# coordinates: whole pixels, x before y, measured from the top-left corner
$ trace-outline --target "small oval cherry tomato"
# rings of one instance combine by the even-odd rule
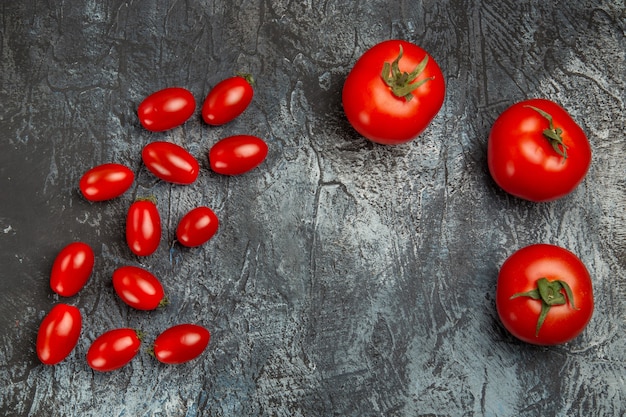
[[[37,354],[41,362],[47,365],[53,365],[58,363],[65,359],[71,352],[77,344],[80,335],[82,324],[82,317],[80,311],[76,307],[61,303],[54,306],[41,322],[38,332],[36,346]]]
[[[543,99],[533,99],[516,103],[503,112],[494,123],[488,139],[488,168],[495,182],[504,190],[517,197],[535,202],[551,201],[562,197],[572,192],[585,176],[591,163],[591,148],[585,133],[562,107],[551,101]]]
[[[585,266],[579,258],[571,252],[558,246],[546,244],[534,244],[515,251],[503,264],[497,277],[496,306],[498,314],[505,328],[513,335],[523,341],[539,345],[553,345],[568,342],[580,334],[589,322],[593,313],[594,303],[591,279]]]
[[[153,349],[156,359],[163,363],[170,364],[178,364],[187,362],[199,356],[205,349],[208,345],[210,340],[210,332],[202,326],[191,324],[179,324],[168,329],[161,333],[154,341]]]
[[[199,246],[211,239],[218,229],[219,223],[218,219],[214,212],[208,207],[201,206],[193,209],[186,214],[180,221],[176,230],[177,241],[183,245],[189,247],[194,247]]]
[[[247,135],[237,135],[222,139],[213,145],[209,152],[209,160],[212,170],[217,173],[225,175],[237,175],[245,173],[259,166],[266,158],[268,151],[268,146],[263,140],[255,136]]]
[[[141,345],[141,337],[139,333],[133,329],[127,328],[119,328],[105,332],[93,341],[87,353],[86,357],[88,365],[94,370],[102,372],[106,372],[118,369],[129,363],[137,354]]]
[[[145,129],[155,132],[167,130],[181,125],[191,117],[195,111],[196,103],[194,98],[191,92],[183,88],[177,87],[170,87],[156,92],[150,95],[142,101],[138,108],[138,115],[140,122]]]
[[[167,304],[162,284],[153,274],[143,268],[132,266],[124,266],[117,269],[113,272],[112,280],[114,288],[119,297],[127,304],[132,307],[141,310],[153,310]]]
[[[415,138],[425,130],[438,113],[443,104],[445,96],[445,84],[443,75],[436,61],[422,48],[412,43],[401,40],[387,40],[371,47],[357,61],[347,77],[342,92],[342,102],[347,119],[357,132],[373,142],[391,145],[405,143]]]
[[[53,291],[58,294],[65,297],[70,297],[78,293],[84,287],[92,273],[95,261],[95,257],[92,249],[88,244],[81,242],[73,242],[64,247],[59,253],[54,260],[50,276],[50,286]]]
[[[244,74],[223,80],[214,86],[208,94],[205,100],[201,111],[203,119],[207,124],[216,126],[230,122],[244,112],[252,100],[254,92],[252,87],[253,81],[252,76],[248,74]]]
[[[177,144],[161,141],[157,141],[147,144],[142,151],[142,159],[147,168],[156,176],[159,178],[172,183],[185,185],[193,183],[197,179],[199,172],[199,163],[187,150]]]
[[[141,199],[132,203],[128,211],[126,225],[126,238],[128,245],[132,252],[139,256],[147,256],[155,252],[159,245],[162,233],[160,216],[156,205],[153,201],[146,199]]]
[[[127,167],[123,165],[115,163],[105,163],[92,168],[83,174],[79,182],[79,188],[83,196],[90,201],[102,201],[112,199],[121,195],[129,189],[134,180],[134,173]]]

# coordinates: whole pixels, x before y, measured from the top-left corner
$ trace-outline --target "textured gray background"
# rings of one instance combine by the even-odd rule
[[[81,1],[3,0],[0,5],[0,388],[0,410],[9,416],[626,416],[626,277],[625,6],[623,1],[381,0],[357,1],[217,0]],[[565,106],[588,134],[595,155],[587,178],[572,195],[551,204],[534,204],[513,198],[496,187],[486,169],[486,142],[491,123],[509,104],[530,97],[547,97]],[[425,47],[437,59],[447,79],[446,103],[430,128],[416,142],[396,147],[375,146],[357,135],[343,117],[340,97],[344,78],[359,55],[375,43],[390,38],[404,38]],[[578,253],[592,273],[597,305],[591,324],[580,337],[567,345],[545,348],[520,343],[503,330],[495,313],[494,292],[498,267],[515,249],[537,242],[555,243]],[[183,126],[165,133],[149,133],[140,127],[134,111],[149,93],[174,84],[191,90],[200,103],[211,85],[239,70],[252,72],[258,80],[253,104],[238,120],[222,127],[207,127],[197,114]],[[93,373],[83,358],[91,341],[103,331],[123,325],[145,330],[147,346],[162,329],[181,322],[204,323],[214,337],[200,359],[180,366],[162,366],[143,351],[129,366],[110,374]],[[39,363],[33,348],[41,318],[61,300],[78,306],[84,315],[84,329],[78,346],[65,362],[50,368]],[[235,179],[212,174],[205,154],[215,140],[239,132],[265,137],[270,149],[267,160],[256,170]],[[112,270],[125,264],[143,265],[161,277],[172,302],[165,310],[147,313],[130,310],[117,299],[110,283]],[[141,164],[140,151],[151,140],[169,140],[187,147],[201,162],[202,172],[193,186],[174,186],[154,179]],[[91,243],[97,255],[94,276],[80,294],[67,300],[51,294],[47,280],[55,254],[74,239]],[[143,260],[132,255],[123,240],[125,210],[135,197],[156,195],[165,230],[159,251]],[[128,164],[138,175],[132,191],[113,201],[93,205],[82,199],[76,188],[83,171],[104,161]],[[171,244],[176,221],[199,203],[213,207],[222,222],[217,235],[202,248],[186,249]]]

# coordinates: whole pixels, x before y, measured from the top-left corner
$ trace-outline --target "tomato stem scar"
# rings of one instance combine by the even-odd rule
[[[549,127],[542,132],[545,137],[547,138],[555,152],[561,156],[565,159],[568,157],[567,152],[568,147],[564,144],[563,139],[561,135],[563,132],[561,128],[555,128],[554,125],[552,116],[548,113],[536,107],[529,105],[523,107],[526,107],[532,109],[537,112],[549,122]]]
[[[401,44],[398,57],[391,63],[385,61],[381,75],[381,76],[384,81],[390,88],[395,96],[404,98],[408,103],[413,97],[412,92],[425,83],[433,79],[435,77],[429,77],[415,82],[424,70],[428,62],[428,53],[411,73],[403,72],[399,69],[399,62],[403,55],[403,49]]]
[[[566,282],[559,280],[549,281],[547,278],[543,277],[536,281],[537,287],[529,291],[517,293],[511,296],[510,299],[521,297],[529,297],[535,300],[541,300],[542,304],[541,311],[537,322],[535,336],[537,337],[551,307],[557,305],[563,305],[569,302],[572,308],[576,310],[573,294],[571,288]],[[564,290],[565,294],[561,291]]]

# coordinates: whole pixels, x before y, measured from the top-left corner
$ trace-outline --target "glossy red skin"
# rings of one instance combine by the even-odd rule
[[[134,173],[127,167],[123,165],[115,163],[105,163],[92,168],[83,174],[79,182],[79,188],[83,196],[90,201],[103,201],[112,199],[121,195],[129,189],[134,180]]]
[[[87,353],[86,358],[88,365],[96,371],[105,372],[116,370],[128,364],[138,353],[141,345],[141,340],[138,334],[134,329],[126,328],[120,328],[108,331],[102,334],[96,339],[92,343]]]
[[[132,266],[124,266],[117,269],[113,272],[112,280],[114,288],[119,297],[128,305],[139,310],[153,310],[161,306],[165,297],[164,289],[160,281],[151,273],[143,268]]]
[[[141,125],[148,130],[156,132],[168,130],[181,125],[191,117],[195,111],[196,105],[195,99],[192,93],[184,88],[176,87],[170,87],[156,92],[144,99],[138,108],[138,115]]]
[[[65,359],[71,352],[77,344],[80,335],[82,324],[82,317],[80,311],[76,307],[61,303],[54,306],[41,322],[38,332],[36,344],[36,352],[41,362],[47,365],[53,365],[58,363]]]
[[[191,324],[181,324],[172,327],[166,330],[155,339],[153,348],[156,359],[163,363],[170,364],[178,364],[187,362],[192,360],[199,356],[206,348],[210,340],[210,332],[202,326]]]
[[[200,167],[198,162],[187,150],[180,146],[173,143],[161,141],[157,141],[147,144],[142,151],[142,160],[151,173],[162,180],[177,184],[187,185],[193,183],[198,177]]]
[[[203,244],[212,238],[217,231],[219,225],[219,221],[213,210],[207,207],[201,206],[193,209],[183,216],[179,223],[176,231],[177,241],[181,244],[188,247],[196,247]]]
[[[50,287],[56,293],[64,297],[70,297],[75,295],[82,289],[89,279],[92,273],[95,261],[94,253],[92,249],[88,244],[81,242],[73,242],[64,247],[58,254],[54,260],[50,276]]]
[[[360,57],[348,75],[344,84],[342,95],[343,108],[348,121],[362,136],[376,143],[391,145],[406,143],[414,139],[426,129],[442,107],[445,96],[445,82],[444,77],[435,59],[430,54],[427,65],[416,81],[434,77],[413,91],[413,97],[410,101],[394,95],[381,76],[385,62],[392,63],[399,55],[401,45],[403,49],[403,55],[399,62],[400,71],[411,73],[428,53],[420,47],[404,40],[388,40],[373,46]]]
[[[209,152],[209,160],[212,170],[217,173],[225,175],[239,175],[247,172],[259,166],[266,158],[268,151],[268,146],[263,140],[255,136],[249,135],[237,135],[222,139],[213,145]]]
[[[496,306],[498,314],[505,328],[518,339],[535,345],[553,345],[565,343],[573,339],[581,333],[590,321],[594,307],[594,300],[591,279],[585,266],[579,258],[568,250],[557,246],[545,244],[537,244],[522,248],[514,253],[505,261],[500,270],[497,282],[496,297]],[[535,335],[542,302],[528,297],[510,298],[517,293],[524,293],[536,288],[536,281],[544,276],[550,281],[559,280],[566,282],[571,288],[576,309],[573,309],[569,303],[551,307],[537,336]]]
[[[496,120],[491,130],[488,141],[488,168],[495,182],[505,191],[517,197],[535,202],[544,202],[558,199],[572,192],[585,177],[591,162],[591,147],[585,134],[581,128],[560,105],[545,99],[531,99],[514,104],[503,112]],[[567,148],[567,159],[556,153],[542,132],[549,127],[549,121],[527,105],[536,107],[552,115],[554,127],[563,129],[562,137]]]
[[[133,253],[139,256],[147,256],[155,252],[159,245],[162,231],[160,216],[156,204],[149,200],[138,200],[131,205],[128,211],[126,226],[126,239],[129,247]]]
[[[203,119],[207,124],[216,126],[230,122],[244,112],[251,102],[253,97],[254,92],[250,83],[243,77],[237,76],[223,80],[214,86],[208,94],[203,104],[201,112]]]

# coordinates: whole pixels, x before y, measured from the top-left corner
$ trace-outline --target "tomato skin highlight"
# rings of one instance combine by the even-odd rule
[[[161,141],[157,141],[147,144],[142,151],[142,160],[150,172],[157,177],[165,181],[177,184],[186,185],[193,183],[198,177],[200,167],[198,161],[185,149],[177,144]]]
[[[503,263],[497,279],[496,296],[496,308],[502,324],[515,337],[525,342],[537,345],[554,345],[566,343],[579,335],[588,324],[593,314],[594,302],[592,283],[588,270],[579,258],[571,252],[558,246],[546,244],[534,244],[517,250]],[[525,296],[512,298],[515,294],[525,293],[536,288],[537,281],[541,278],[546,278],[550,281],[560,280],[566,282],[572,290],[573,299],[562,305],[551,306],[541,327],[537,333],[537,324],[543,301]]]
[[[106,332],[102,334],[93,341],[87,353],[86,358],[88,364],[92,369],[102,372],[109,372],[121,368],[130,362],[138,354],[141,344],[141,338],[136,330],[128,328],[118,328]]]
[[[444,77],[435,59],[419,46],[403,40],[387,40],[372,46],[358,59],[346,78],[342,93],[342,101],[345,114],[349,122],[358,133],[373,142],[389,145],[401,144],[413,140],[425,130],[441,109],[445,98],[445,82]],[[413,91],[411,100],[396,96],[382,78],[384,64],[393,62],[399,55],[401,46],[403,54],[398,63],[400,71],[410,73],[423,61],[424,57],[428,57],[427,65],[414,82],[431,78]]]
[[[507,192],[519,198],[535,202],[547,202],[561,198],[572,192],[584,179],[591,163],[591,147],[583,130],[561,106],[549,100],[543,99],[532,99],[515,103],[504,111],[493,124],[488,141],[488,165],[490,173],[497,185]],[[567,159],[558,154],[542,132],[549,127],[549,121],[530,106],[540,109],[551,115],[555,127],[562,130],[563,143],[567,148]]]
[[[82,317],[79,309],[73,306],[62,303],[55,305],[44,318],[41,323],[38,332],[36,344],[36,351],[39,359],[43,364],[50,365],[54,365],[64,360],[76,346],[80,335],[82,324]]]
[[[155,132],[168,130],[181,125],[189,119],[194,113],[196,106],[195,98],[191,92],[186,89],[179,87],[169,87],[153,93],[147,97],[140,103],[137,113],[141,124],[145,129]]]
[[[225,124],[233,120],[243,113],[252,101],[254,91],[250,81],[243,76],[234,76],[221,81],[211,89],[204,101],[201,112],[203,120],[210,125],[216,126]]]
[[[153,349],[156,359],[165,364],[181,364],[192,360],[199,356],[205,350],[209,343],[210,339],[210,332],[202,326],[191,324],[180,324],[169,328],[160,334],[154,341]]]
[[[79,188],[85,199],[92,202],[109,200],[118,197],[128,190],[134,181],[134,173],[127,167],[121,164],[113,163],[106,163],[94,167],[84,173],[79,182]]]
[[[150,272],[142,268],[134,266],[124,266],[116,269],[113,273],[112,281],[115,291],[122,300],[128,305],[139,310],[153,310],[165,304],[166,304],[164,289],[159,279]]]
[[[81,242],[74,242],[67,245],[59,252],[54,261],[50,275],[50,286],[53,291],[63,297],[70,297],[76,295],[85,285],[89,279],[93,271],[95,260],[94,252],[88,244]]]
[[[268,146],[263,140],[255,136],[249,135],[237,135],[224,138],[219,141],[212,146],[209,152],[209,160],[211,168],[214,172],[224,175],[239,175],[247,172],[259,166],[265,159],[268,153]]]
[[[155,252],[159,245],[162,232],[160,216],[156,204],[149,200],[138,200],[132,203],[128,211],[126,225],[126,238],[128,246],[133,253],[139,256],[148,256]]]
[[[201,206],[193,209],[186,213],[179,222],[176,231],[177,241],[184,246],[191,247],[196,247],[203,244],[212,238],[218,229],[219,221],[213,210],[207,207]]]

